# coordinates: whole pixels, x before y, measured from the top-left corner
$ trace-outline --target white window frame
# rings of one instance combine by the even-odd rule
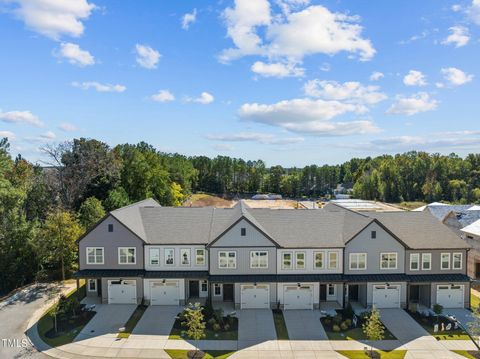
[[[223,288],[222,289],[222,284],[220,283],[214,283],[213,294],[213,296],[219,297],[222,296]],[[219,294],[216,294],[215,288],[219,288]]]
[[[313,268],[316,269],[325,269],[325,258],[326,260],[325,252],[323,251],[316,251],[314,252],[313,253]],[[321,255],[321,266],[317,266],[317,254]]]
[[[328,269],[337,269],[339,265],[339,256],[337,251],[329,251],[328,254]],[[333,255],[335,256],[335,260],[333,261],[331,256]],[[335,266],[332,266],[332,262],[335,262]]]
[[[463,253],[459,252],[454,252],[452,255],[452,269],[455,270],[461,270],[463,266],[462,264],[463,260]],[[460,264],[460,266],[458,267],[455,266],[455,256],[459,256]]]
[[[149,265],[154,266],[159,266],[160,264],[160,248],[149,248]],[[152,263],[152,252],[155,251],[158,253],[158,263]]]
[[[409,264],[410,271],[419,271],[420,269],[421,264],[420,257],[420,253],[410,253],[410,266]],[[412,268],[413,258],[416,257],[417,259],[417,267],[416,269]]]
[[[421,260],[421,269],[424,270],[431,270],[432,268],[432,254],[430,253],[422,253]],[[427,263],[429,264],[429,268],[425,268],[424,264]],[[429,260],[427,261],[424,259],[428,258]]]
[[[305,270],[306,268],[306,252],[304,251],[297,251],[299,252],[295,252],[295,269],[298,270]],[[300,268],[298,265],[298,256],[299,254],[303,254],[303,268]]]
[[[329,283],[331,284],[327,284],[327,296],[332,297],[336,296],[336,286],[337,285]],[[333,294],[330,294],[330,289],[333,288]]]
[[[137,251],[136,247],[118,247],[118,264],[121,265],[135,265],[136,263],[136,255]],[[127,252],[126,259],[127,261],[125,262],[121,262],[121,252],[122,250],[126,250]],[[129,250],[132,249],[134,250],[133,256],[134,260],[133,262],[128,262],[129,254]]]
[[[443,270],[450,270],[451,264],[450,266],[451,258],[451,253],[445,252],[444,252],[440,254],[440,269]],[[444,267],[443,264],[444,264],[443,257],[446,256],[447,260],[446,265],[447,263],[447,267]]]
[[[95,264],[104,264],[104,247],[86,247],[86,263],[94,265]],[[102,253],[102,260],[101,262],[97,262],[97,257],[96,250],[99,249],[100,249]],[[90,262],[89,259],[89,250],[93,250],[92,249],[94,250],[94,258],[95,258],[94,262]]]
[[[88,279],[87,286],[88,293],[89,292],[97,292],[97,280],[95,279]],[[94,283],[94,287],[96,288],[92,289],[91,290],[90,284],[93,283]]]
[[[217,255],[218,257],[218,268],[221,269],[236,269],[237,267],[237,256],[236,251],[219,251]],[[225,254],[226,262],[226,266],[221,267],[220,262],[221,254]],[[233,266],[230,266],[230,258],[234,258]],[[233,253],[235,255],[232,257],[229,255]]]
[[[206,250],[203,248],[196,248],[195,251],[195,265],[198,266],[205,266],[206,262]],[[198,259],[199,257],[203,257],[203,264],[199,264]],[[197,252],[202,251],[202,253],[201,255]]]
[[[294,264],[294,259],[293,252],[291,251],[287,251],[285,252],[281,252],[281,266],[282,270],[292,270],[294,267],[293,262]],[[291,255],[290,256],[290,264],[287,268],[284,263],[285,262],[285,258],[283,257],[287,254]]]
[[[349,270],[355,271],[358,270],[367,270],[367,260],[368,256],[367,253],[359,252],[361,253],[350,253],[349,256]],[[359,261],[361,255],[365,257],[364,264],[365,262],[365,266],[364,268],[360,268],[359,266],[360,260]],[[353,262],[354,257],[356,257],[356,264],[357,268],[353,268],[352,264]]]
[[[268,251],[262,250],[260,251],[250,251],[250,268],[253,269],[268,269]],[[266,259],[266,261],[265,266],[261,266],[260,259],[262,257]],[[265,253],[266,255],[264,256],[260,256],[260,253]]]
[[[383,270],[394,270],[398,269],[398,253],[396,252],[384,252],[380,253],[380,269]],[[395,259],[395,266],[393,267],[389,267],[391,260],[390,256],[393,255]],[[382,258],[385,254],[388,258],[387,259],[387,267],[383,267],[383,263],[384,263]]]
[[[173,248],[164,248],[164,265],[167,266],[172,267],[170,266],[175,266],[175,249]],[[168,254],[171,250],[172,256],[172,260],[173,260],[171,264],[168,264],[167,261],[168,257],[167,252]]]
[[[189,267],[191,266],[191,252],[190,248],[180,248],[180,266]],[[187,252],[188,264],[184,264],[183,261],[183,254]]]

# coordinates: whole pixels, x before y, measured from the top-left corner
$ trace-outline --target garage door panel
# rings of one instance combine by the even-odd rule
[[[285,310],[292,309],[313,309],[313,289],[309,286],[304,286],[300,287],[296,286],[285,286],[283,295],[284,305]]]
[[[383,286],[373,285],[373,299],[372,304],[377,308],[400,308],[400,286]]]
[[[125,280],[123,281],[108,281],[108,304],[137,304],[136,291],[136,280]]]
[[[437,303],[441,305],[445,308],[464,308],[464,285],[453,286],[445,285],[446,286],[438,285],[437,288]]]
[[[151,305],[175,305],[175,306],[179,305],[179,287],[178,282],[152,282],[150,285],[150,299]]]
[[[241,309],[262,309],[270,307],[269,296],[269,286],[267,285],[256,286],[252,285],[242,285],[241,288]]]

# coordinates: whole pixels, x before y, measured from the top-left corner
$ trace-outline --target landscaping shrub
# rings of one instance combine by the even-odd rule
[[[335,332],[340,332],[340,327],[336,324],[335,323],[332,327],[332,331]]]
[[[343,322],[346,323],[347,327],[350,327],[352,324],[352,320],[351,319],[347,319]]]
[[[349,302],[347,306],[344,311],[343,316],[346,319],[352,319],[354,314],[354,311],[350,302]]]
[[[221,328],[219,324],[217,323],[215,323],[212,327],[212,329],[216,332],[220,331]]]
[[[213,327],[213,325],[217,324],[217,322],[215,318],[210,318],[207,322],[209,325]]]
[[[332,324],[332,319],[329,315],[328,317],[325,317],[324,322],[325,325],[327,326],[331,326]]]
[[[337,325],[337,326],[341,324],[342,320],[342,316],[341,314],[337,314],[334,318],[333,316],[333,324]]]
[[[223,329],[225,330],[223,331],[228,331],[230,329],[230,325],[227,323],[225,324]]]
[[[349,327],[346,322],[347,321],[345,321],[341,323],[340,327],[342,331],[344,331],[348,329]]]

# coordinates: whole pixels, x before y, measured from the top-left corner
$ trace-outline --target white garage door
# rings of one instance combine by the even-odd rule
[[[387,286],[385,285],[373,285],[373,304],[378,308],[396,308],[400,307],[400,286],[396,285]]]
[[[313,309],[313,291],[311,286],[299,286],[285,286],[283,295],[284,301],[284,309]]]
[[[108,304],[137,304],[136,291],[136,280],[121,280],[115,281],[108,281]]]
[[[464,308],[464,286],[462,285],[453,286],[447,285],[438,285],[437,288],[437,303],[441,305],[445,308]]]
[[[158,282],[151,282],[150,285],[151,305],[179,305],[179,286],[177,281],[167,281],[164,283],[160,281]]]
[[[269,300],[269,285],[256,285],[258,286],[250,285],[241,285],[241,309],[253,309],[268,308],[270,307]]]

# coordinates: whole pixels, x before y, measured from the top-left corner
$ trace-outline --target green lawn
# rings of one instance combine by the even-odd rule
[[[125,326],[125,331],[119,333],[117,337],[120,338],[128,338],[147,308],[147,306],[140,304],[142,305],[138,305],[136,309],[132,314]]]
[[[471,297],[470,295],[471,304],[470,302],[471,309],[475,309],[479,307],[480,303],[480,298],[473,294],[473,292],[471,292]]]
[[[202,358],[205,359],[225,359],[227,358],[235,352],[231,351],[205,351],[206,355]],[[165,352],[173,359],[190,359],[187,354],[188,354],[189,350],[176,350],[166,349]]]
[[[385,351],[375,350],[374,353],[379,354],[381,359],[403,359],[406,354],[406,350],[401,350]],[[338,350],[337,352],[346,357],[350,359],[371,359],[369,355],[368,355],[362,350]]]
[[[205,332],[206,336],[204,340],[238,340],[238,319],[234,317],[234,325],[232,325],[231,329],[227,331],[221,330],[215,331],[210,328],[208,323]],[[185,328],[182,328],[180,319],[176,319],[173,326],[168,339],[180,340],[186,338],[182,336],[182,332]]]
[[[289,340],[288,330],[287,329],[284,318],[283,313],[281,310],[272,310],[273,313],[274,323],[278,340]]]
[[[321,323],[325,330],[327,335],[330,340],[368,340],[368,339],[363,332],[362,327],[360,322],[357,327],[338,332],[334,332],[331,325],[326,324],[327,318],[321,318]],[[384,340],[395,340],[396,338],[384,325]]]
[[[426,318],[422,317],[419,313],[414,313],[408,312],[413,319],[417,321],[417,323],[423,327],[429,334],[433,336],[438,340],[470,340],[470,338],[466,332],[461,329],[447,331],[443,332],[439,332],[435,333],[434,330],[434,324],[436,323],[436,319],[432,317]],[[440,318],[440,322],[444,321],[446,327],[448,321],[444,318]]]
[[[57,322],[59,330],[56,334],[54,328],[54,320],[53,311],[57,305],[56,302],[40,319],[37,324],[37,328],[39,336],[44,342],[53,347],[71,343],[75,337],[91,319],[95,314],[95,312],[91,312],[83,313],[74,318],[69,318],[69,320],[61,323]],[[68,297],[75,295],[79,301],[84,298],[86,294],[86,287],[84,285],[79,288],[78,293],[76,288],[65,296]]]
[[[457,350],[453,350],[453,352],[454,352],[465,357],[469,359],[476,359],[480,357],[480,353],[479,351],[475,351]]]

